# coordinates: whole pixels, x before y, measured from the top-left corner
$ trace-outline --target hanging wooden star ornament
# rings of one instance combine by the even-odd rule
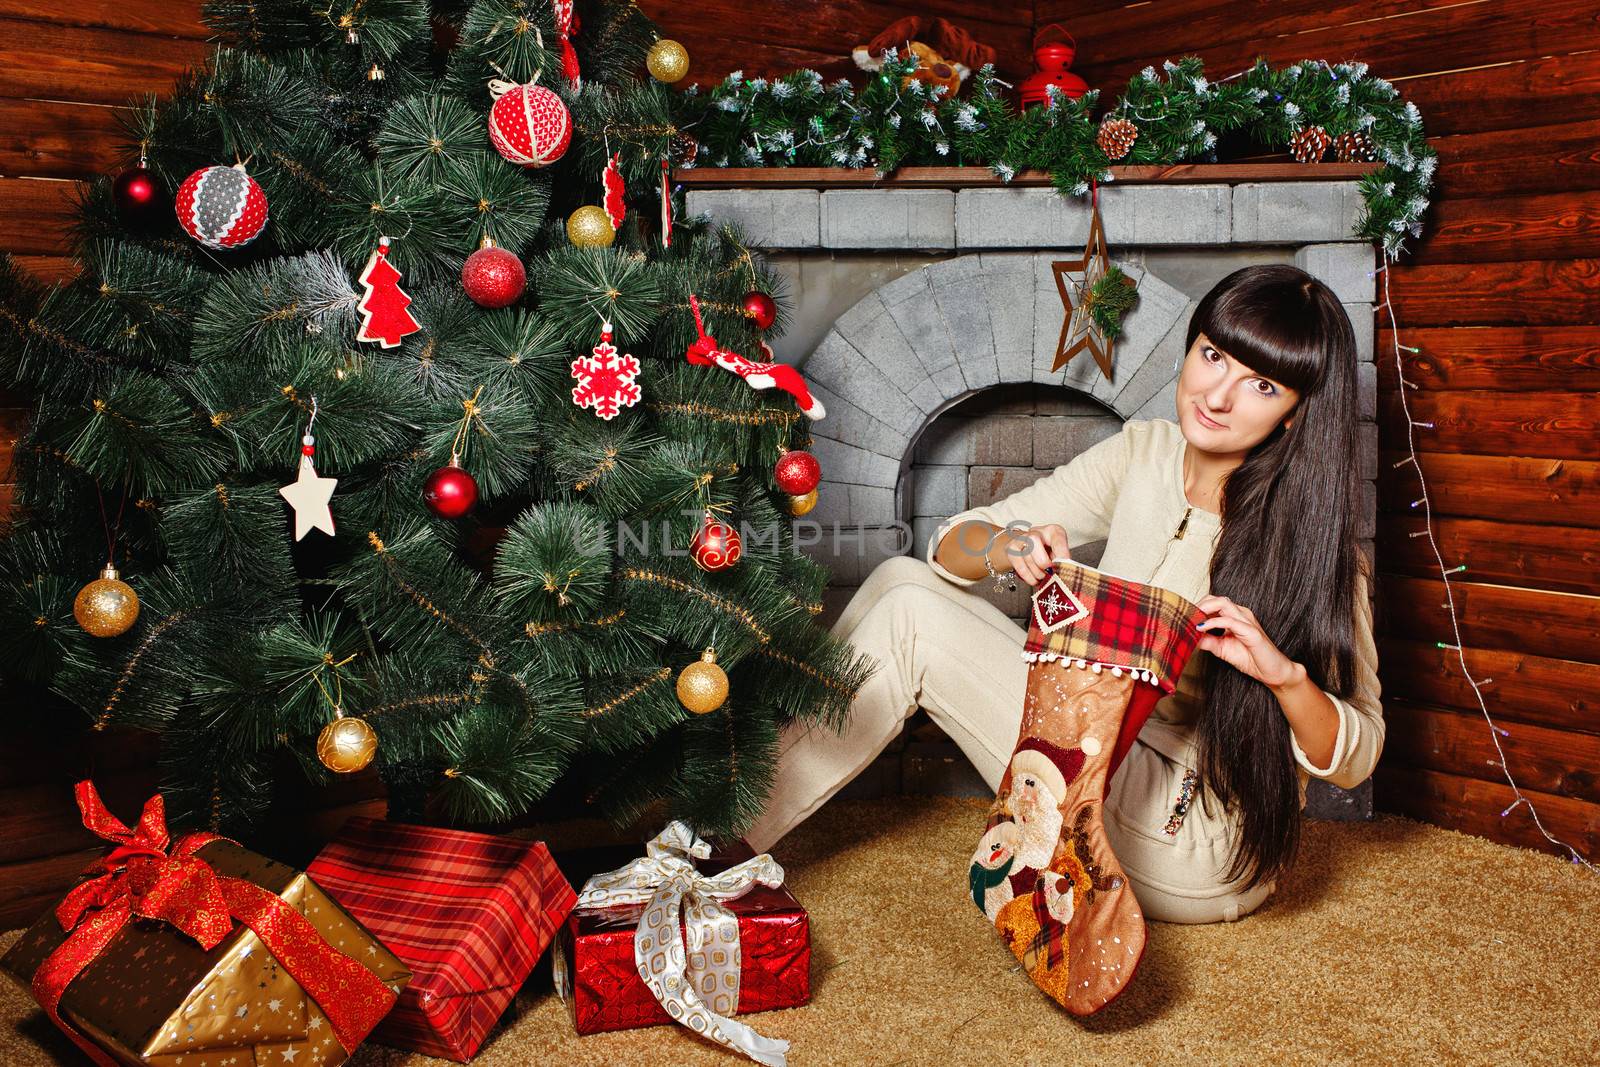
[[[1121,331],[1121,317],[1132,301],[1135,282],[1109,261],[1102,221],[1096,196],[1093,201],[1089,235],[1081,259],[1052,262],[1056,284],[1066,313],[1051,370],[1059,370],[1081,351],[1088,349],[1107,381],[1112,380],[1112,358],[1115,342]]]
[[[316,415],[316,403],[313,397],[313,412],[302,440],[301,455],[297,478],[294,482],[279,489],[279,493],[289,504],[294,512],[295,540],[299,541],[313,528],[320,529],[330,536],[336,533],[329,503],[338,480],[319,476],[314,468],[315,439],[309,431]]]

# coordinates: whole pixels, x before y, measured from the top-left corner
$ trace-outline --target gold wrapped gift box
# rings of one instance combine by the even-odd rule
[[[254,932],[240,922],[210,951],[165,922],[133,917],[69,986],[60,1005],[61,1016],[121,1063],[165,1067],[239,1067],[263,1063],[321,1067],[343,1063],[350,1053],[338,1043],[325,1012],[305,993]],[[195,852],[221,876],[244,879],[276,895],[306,917],[331,947],[358,961],[397,994],[412,977],[406,966],[302,872],[226,841],[213,841]],[[52,909],[40,918],[0,961],[0,967],[28,988],[36,970],[67,938]]]

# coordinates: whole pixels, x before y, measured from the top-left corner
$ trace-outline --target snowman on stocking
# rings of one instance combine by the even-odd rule
[[[1068,560],[1059,560],[1035,591],[1025,656],[1031,662],[1019,737],[968,871],[972,898],[1038,986],[1075,1015],[1089,1015],[1112,1001],[1130,982],[1144,953],[1145,927],[1139,905],[1103,831],[1103,805],[1111,779],[1158,700],[1172,689],[1197,644],[1205,612],[1172,591],[1123,579]]]

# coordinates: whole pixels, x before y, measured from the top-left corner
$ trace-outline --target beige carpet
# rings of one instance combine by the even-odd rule
[[[966,861],[982,823],[981,804],[959,799],[899,798],[832,803],[773,850],[813,920],[813,1002],[807,1007],[744,1017],[762,1034],[790,1039],[794,1067],[818,1064],[1103,1064],[1600,1064],[1595,969],[1600,956],[1600,878],[1570,862],[1390,816],[1366,824],[1309,823],[1299,866],[1258,911],[1234,924],[1188,925],[1152,923],[1146,956],[1130,990],[1099,1015],[1077,1021],[1037,992],[966,897]],[[543,1064],[749,1064],[675,1026],[577,1038],[564,1006],[548,993],[548,959],[507,1022],[474,1062],[485,1067]],[[53,1031],[20,988],[0,981],[0,1060],[7,1064],[86,1063]],[[442,1062],[370,1046],[352,1059],[358,1067],[421,1067]]]

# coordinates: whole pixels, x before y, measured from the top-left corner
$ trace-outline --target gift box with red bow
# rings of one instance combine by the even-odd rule
[[[756,855],[742,840],[717,853],[682,822],[673,822],[647,846],[647,856],[588,878],[558,939],[559,953],[553,960],[557,993],[570,1001],[578,1033],[585,1034],[676,1022],[765,1064],[783,1064],[788,1042],[765,1038],[731,1016],[801,1005],[810,1001],[810,946],[808,913],[783,884],[783,870],[768,854]],[[562,854],[558,859],[573,880],[618,858],[618,849],[594,849]]]
[[[39,919],[0,961],[0,967],[30,989],[47,1014],[99,1067],[123,1064],[199,1067],[268,1062],[318,1067],[343,1063],[390,1009],[411,975],[405,966],[306,875],[212,834],[194,833],[171,840],[160,795],[149,799],[137,826],[130,830],[107,810],[87,780],[75,788],[85,826],[115,845],[55,909]]]
[[[377,1042],[462,1062],[472,1059],[566,918],[577,897],[541,842],[494,835],[410,825],[360,817],[351,819],[311,864],[307,872],[347,909],[382,939],[414,973],[398,1004],[372,1036]]]

